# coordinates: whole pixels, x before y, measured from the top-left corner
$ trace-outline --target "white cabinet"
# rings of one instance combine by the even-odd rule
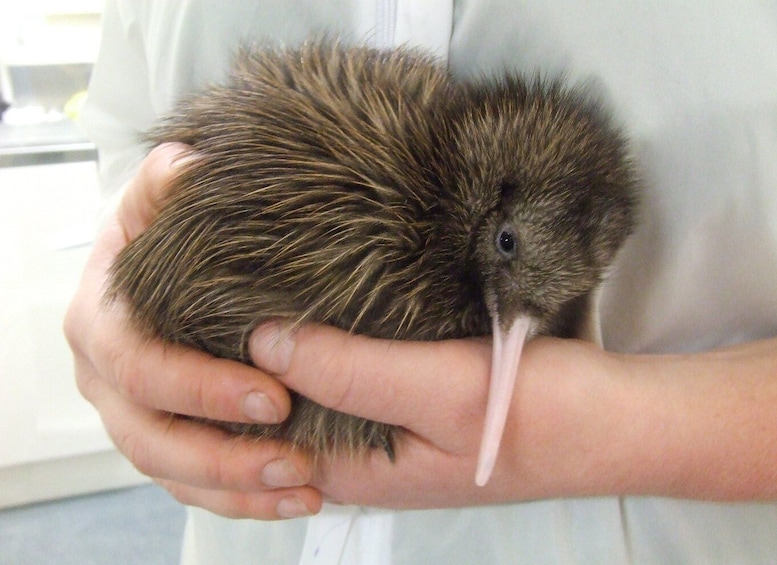
[[[73,377],[71,354],[62,332],[62,323],[66,308],[74,293],[89,251],[99,204],[95,162],[0,168],[0,507],[133,484],[145,480],[117,454],[104,431],[97,412],[78,394]]]

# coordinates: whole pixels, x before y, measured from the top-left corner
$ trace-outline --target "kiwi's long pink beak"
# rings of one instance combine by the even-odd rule
[[[475,481],[478,486],[484,486],[489,479],[495,464],[510,405],[521,353],[530,327],[530,318],[526,316],[518,316],[506,332],[500,326],[498,316],[493,315],[493,345],[490,383],[483,435],[481,442]]]

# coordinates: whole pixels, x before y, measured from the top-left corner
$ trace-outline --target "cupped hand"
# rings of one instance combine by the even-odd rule
[[[96,241],[65,319],[65,333],[74,355],[75,374],[80,393],[96,407],[112,440],[121,452],[143,473],[150,476],[184,503],[200,506],[226,516],[272,519],[316,513],[321,507],[321,493],[308,485],[312,468],[304,455],[278,442],[259,442],[232,436],[213,427],[179,415],[227,421],[274,423],[286,418],[291,403],[285,387],[261,371],[233,361],[217,359],[195,350],[147,339],[132,328],[125,306],[119,303],[105,304],[104,292],[110,266],[118,252],[145,229],[160,209],[165,187],[180,165],[193,157],[191,147],[169,143],[152,150],[126,188],[122,203]]]
[[[526,347],[500,454],[494,473],[486,487],[476,487],[474,477],[486,398],[491,349],[487,340],[475,339],[428,343],[386,341],[351,335],[331,327],[307,325],[291,335],[274,323],[256,329],[250,342],[253,359],[267,373],[233,361],[217,359],[199,351],[146,338],[132,328],[125,306],[117,302],[106,304],[104,294],[109,268],[118,252],[144,230],[159,210],[167,183],[186,159],[194,158],[190,147],[167,143],[151,152],[125,190],[123,201],[94,245],[79,287],[66,316],[65,332],[74,354],[76,379],[80,392],[95,406],[117,448],[142,472],[150,476],[182,502],[206,508],[223,516],[274,519],[317,513],[324,497],[336,502],[396,508],[453,507],[597,492],[598,484],[613,476],[606,457],[590,457],[612,440],[617,427],[600,413],[622,412],[613,382],[601,376],[613,373],[612,358],[592,346],[570,340],[537,339]],[[274,423],[288,416],[290,402],[286,385],[326,406],[403,427],[394,464],[378,449],[365,459],[335,458],[314,470],[308,457],[282,443],[237,437],[184,416],[226,421]],[[589,482],[569,484],[569,477],[593,477]]]
[[[249,346],[254,362],[297,391],[330,408],[399,426],[404,429],[396,445],[396,462],[391,462],[381,450],[372,451],[366,459],[336,457],[323,464],[312,481],[329,501],[400,509],[458,507],[562,496],[598,494],[618,483],[617,468],[610,456],[622,435],[619,423],[608,415],[622,416],[624,409],[617,358],[586,342],[546,338],[535,339],[525,348],[500,453],[493,475],[485,487],[477,487],[474,480],[488,389],[491,346],[487,340],[475,339],[434,342],[394,342],[355,336],[328,326],[307,325],[294,332],[272,322],[254,330]]]
[[[251,358],[265,371],[143,337],[131,327],[125,306],[117,302],[105,304],[104,294],[109,268],[118,252],[146,228],[159,210],[166,186],[180,164],[193,157],[190,147],[171,143],[152,150],[126,188],[124,200],[95,244],[65,321],[65,332],[74,354],[76,380],[81,393],[95,406],[116,446],[142,472],[155,479],[181,501],[227,516],[274,519],[318,512],[324,497],[335,502],[403,509],[453,507],[555,497],[609,494],[652,494],[722,500],[774,499],[774,397],[775,339],[693,356],[626,356],[609,354],[580,341],[539,338],[525,346],[500,452],[493,475],[485,487],[476,487],[474,478],[486,400],[491,348],[486,340],[474,339],[428,343],[387,341],[352,335],[327,326],[305,325],[293,333],[274,323],[256,328],[250,340]],[[394,464],[378,449],[364,459],[336,457],[314,470],[308,457],[282,443],[237,437],[184,416],[226,421],[272,423],[285,419],[291,406],[286,386],[328,407],[402,427]]]

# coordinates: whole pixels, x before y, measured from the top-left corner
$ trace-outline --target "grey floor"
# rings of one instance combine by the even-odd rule
[[[156,484],[129,489],[0,511],[0,565],[170,565],[178,563],[185,518],[185,509]]]

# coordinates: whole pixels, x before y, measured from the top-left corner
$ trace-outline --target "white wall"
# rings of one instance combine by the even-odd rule
[[[116,453],[103,428],[97,412],[78,394],[73,377],[72,356],[62,332],[62,323],[66,308],[76,289],[92,241],[99,202],[96,167],[94,161],[40,166],[0,168],[0,507],[138,483],[145,480]]]
[[[96,165],[93,161],[50,165],[0,167],[0,507],[119,487],[146,481],[113,447],[95,410],[79,395],[73,378],[72,357],[61,329],[65,312],[76,288],[93,239],[99,202]],[[102,0],[0,0],[0,72],[5,96],[10,94],[7,69],[13,66],[60,65],[64,63],[91,63],[95,59],[99,42]],[[15,150],[7,145],[11,126],[3,125],[3,152]],[[18,126],[12,136],[25,137],[25,126]]]

